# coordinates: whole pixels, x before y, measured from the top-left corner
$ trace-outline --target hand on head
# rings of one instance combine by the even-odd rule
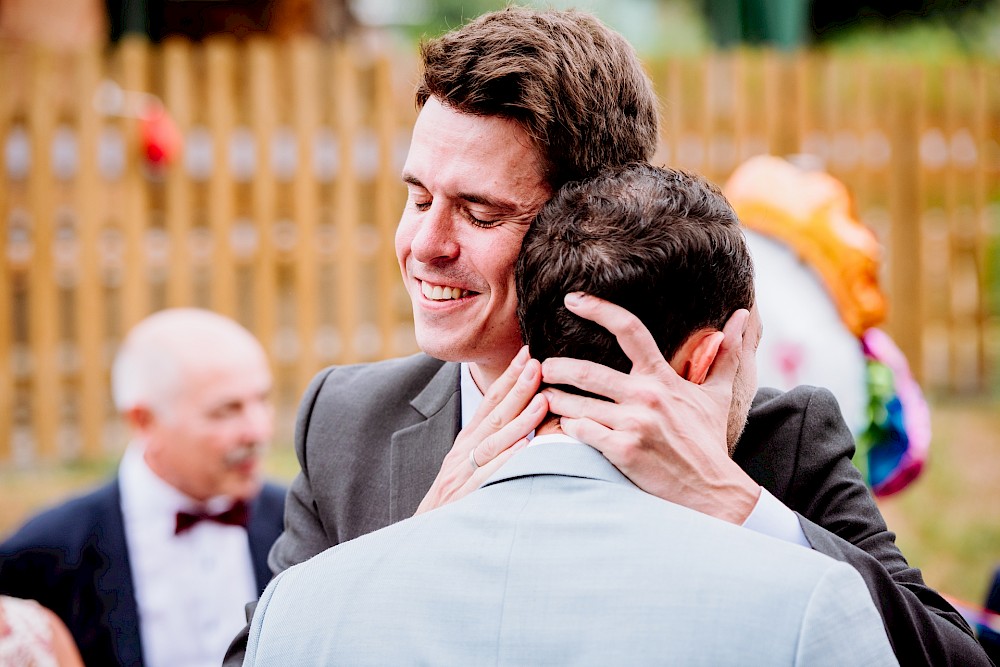
[[[571,385],[587,392],[610,398],[612,402],[570,394],[549,387],[543,391],[552,412],[561,415],[560,423],[565,433],[598,449],[640,488],[660,497],[734,523],[742,523],[754,507],[760,488],[730,458],[730,439],[738,436],[747,413],[731,415],[741,358],[754,352],[750,349],[751,336],[744,336],[751,313],[739,309],[727,322],[712,365],[700,384],[682,378],[661,354],[646,327],[629,311],[594,296],[567,297],[566,306],[575,314],[598,323],[613,334],[634,366],[628,375],[592,362],[567,358],[549,358],[542,364],[542,380],[549,384]]]

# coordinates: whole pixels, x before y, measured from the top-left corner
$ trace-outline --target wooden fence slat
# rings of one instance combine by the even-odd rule
[[[816,78],[816,58],[809,52],[802,52],[792,62],[792,72],[795,92],[795,124],[794,143],[796,147],[795,153],[801,153],[807,137],[817,126],[813,90]]]
[[[379,166],[375,176],[374,191],[374,206],[375,226],[380,240],[374,260],[376,265],[376,293],[382,296],[376,300],[376,318],[381,337],[381,354],[384,359],[396,354],[394,342],[398,321],[394,297],[397,292],[399,283],[399,270],[396,263],[393,242],[395,230],[402,206],[400,195],[403,191],[395,164],[396,128],[395,103],[392,76],[392,63],[383,54],[375,61],[373,102],[374,108],[374,126],[378,144]]]
[[[190,246],[194,201],[191,181],[186,169],[182,152],[166,169],[164,213],[166,230],[169,241],[169,268],[166,279],[166,302],[169,307],[191,306],[194,302],[194,269]],[[187,40],[172,38],[163,43],[163,54],[164,106],[176,124],[182,137],[187,137],[192,124],[194,103],[193,96],[191,45]]]
[[[121,122],[125,139],[125,168],[123,176],[124,204],[123,218],[119,222],[124,242],[124,267],[121,283],[121,332],[127,331],[149,313],[150,303],[145,247],[145,239],[149,224],[148,184],[143,173],[144,154],[137,122],[134,118],[123,118]],[[131,36],[123,39],[118,51],[122,74],[121,86],[126,92],[148,92],[149,84],[148,79],[149,43],[142,38]]]
[[[684,127],[684,122],[682,98],[683,93],[682,64],[680,60],[675,58],[668,62],[666,86],[668,93],[668,98],[666,102],[668,122],[661,132],[666,132],[670,159],[673,164],[677,164],[681,138]]]
[[[768,152],[774,155],[784,155],[789,152],[783,138],[783,126],[787,119],[784,114],[787,103],[787,99],[784,94],[782,61],[779,54],[770,50],[765,53],[764,62],[765,86],[763,92],[766,136],[768,144]]]
[[[334,198],[335,225],[337,230],[336,276],[338,285],[337,322],[342,342],[341,363],[352,363],[358,361],[355,333],[359,330],[360,321],[359,312],[360,277],[361,265],[359,260],[358,231],[360,212],[359,181],[355,166],[354,138],[359,135],[360,123],[358,101],[360,95],[354,61],[344,45],[336,45],[333,50],[333,78],[336,83],[332,98],[334,128],[338,141],[340,167],[335,185]]]
[[[747,61],[745,52],[734,52],[730,53],[730,60],[733,73],[731,91],[733,102],[734,147],[736,152],[737,162],[741,163],[751,157],[750,134],[750,119],[747,102]]]
[[[319,48],[316,42],[306,37],[289,41],[292,91],[295,102],[293,109],[293,129],[297,139],[298,159],[292,187],[292,203],[293,217],[296,227],[296,241],[293,278],[297,335],[299,343],[296,371],[296,386],[305,387],[313,375],[319,370],[316,337],[318,326],[319,295],[318,291],[319,267],[317,248],[319,217],[319,191],[314,175],[314,145],[318,130],[321,104],[319,90]],[[341,173],[350,165],[340,165]]]
[[[11,208],[9,193],[9,178],[5,164],[0,169],[0,462],[10,459],[12,452],[13,409],[15,404],[12,358],[13,329],[12,306],[13,291],[12,287],[13,275],[8,258],[8,233]],[[0,91],[11,91],[15,54],[13,48],[5,44],[0,44]],[[0,139],[6,140],[12,127],[13,95],[4,98],[0,110]]]
[[[37,50],[32,61],[29,131],[31,142],[31,168],[29,176],[29,201],[31,210],[32,256],[28,272],[32,376],[32,427],[39,455],[46,460],[54,460],[57,454],[57,437],[63,393],[59,373],[58,293],[53,253],[56,226],[54,192],[55,188],[51,150],[56,124],[56,112],[51,102],[57,85],[56,63],[53,53]]]
[[[832,143],[833,132],[837,125],[836,121],[839,111],[837,88],[840,79],[837,65],[840,61],[825,56],[818,67],[820,81],[817,87],[818,102],[817,121],[818,127],[816,128],[824,139],[822,146],[822,153],[818,156],[823,162],[824,168],[829,169]]]
[[[716,91],[718,85],[717,60],[713,55],[698,62],[698,80],[702,88],[699,95],[692,99],[697,99],[701,107],[695,111],[697,122],[696,129],[700,137],[701,151],[702,160],[699,169],[708,179],[719,182],[718,175],[713,173],[712,154],[712,148],[715,126],[717,98]]]
[[[1000,68],[977,61],[973,68],[974,88],[973,134],[976,140],[977,152],[973,179],[975,220],[976,266],[980,268],[979,283],[981,287],[976,315],[977,353],[976,363],[978,384],[977,389],[984,392],[990,385],[990,370],[988,366],[986,332],[989,326],[988,293],[983,274],[990,242],[988,223],[988,190],[990,179],[990,158],[986,148],[992,139],[990,135],[989,97],[991,89],[990,82],[1000,81]],[[991,68],[993,76],[989,76]]]
[[[919,170],[913,168],[919,161],[919,146],[924,120],[923,72],[914,68],[900,66],[895,68],[889,84],[893,92],[891,115],[892,152],[893,160],[890,202],[891,212],[891,237],[892,249],[890,282],[893,306],[889,314],[890,331],[899,347],[913,365],[914,376],[919,380],[923,377],[922,361],[923,349],[920,326],[923,319],[922,292],[919,281],[913,278],[921,275],[921,227],[913,222],[920,220],[921,182]]]
[[[876,114],[872,98],[872,79],[870,63],[869,59],[857,59],[856,67],[854,71],[855,85],[858,86],[856,112],[857,133],[863,138],[869,134],[877,131]],[[860,173],[854,186],[858,201],[868,203],[871,199],[874,188],[872,169],[867,160],[862,160],[860,164]],[[848,109],[844,109],[840,118],[844,119],[853,117]],[[844,103],[849,103],[850,97],[842,94],[841,98]]]
[[[276,50],[273,40],[253,39],[248,44],[248,63],[253,74],[248,83],[250,120],[256,153],[252,187],[253,220],[257,233],[257,246],[253,270],[253,325],[258,338],[269,353],[273,353],[277,326],[277,290],[276,251],[274,242],[273,223],[277,215],[277,186],[272,164],[271,141],[278,124],[275,102],[278,98]]]
[[[952,100],[946,94],[946,104],[951,106],[951,129],[948,135],[951,143],[949,181],[954,189],[954,207],[949,216],[955,226],[949,235],[955,253],[958,270],[952,278],[955,309],[951,316],[957,330],[951,344],[956,347],[956,361],[951,370],[953,390],[965,393],[981,389],[982,374],[977,373],[984,340],[978,326],[985,317],[983,311],[984,305],[979,223],[975,210],[978,154],[982,149],[968,146],[966,141],[974,138],[978,134],[977,117],[976,69],[956,63],[949,65],[949,82],[955,96]],[[978,153],[975,157],[967,153],[971,149]]]
[[[953,160],[949,157],[949,166],[941,176],[943,188],[943,203],[948,233],[948,241],[945,249],[948,259],[948,306],[949,310],[947,323],[948,333],[948,362],[949,372],[948,383],[951,389],[956,389],[960,383],[959,366],[959,307],[961,300],[958,294],[959,287],[956,283],[956,271],[961,261],[961,250],[957,245],[955,236],[960,230],[957,173]],[[958,102],[956,98],[958,85],[953,67],[947,67],[943,72],[942,80],[944,91],[943,100],[944,104],[941,129],[946,140],[952,136],[959,125],[956,106]]]
[[[236,317],[236,265],[230,237],[236,210],[234,180],[230,165],[230,146],[236,122],[234,103],[234,68],[237,48],[235,41],[227,36],[213,36],[205,44],[206,62],[206,105],[208,113],[208,128],[213,138],[213,152],[212,169],[208,185],[208,210],[213,253],[210,292],[210,307],[217,312],[230,317]]]
[[[74,196],[78,227],[79,264],[76,283],[77,295],[75,318],[79,360],[78,411],[83,454],[91,459],[99,456],[103,447],[103,431],[106,415],[106,394],[104,344],[106,334],[104,325],[106,313],[99,248],[101,226],[99,197],[100,181],[97,160],[97,141],[102,121],[92,103],[79,105],[75,126],[79,142],[79,169],[76,180]],[[101,53],[94,48],[76,56],[76,94],[79,99],[90,102],[101,80]]]

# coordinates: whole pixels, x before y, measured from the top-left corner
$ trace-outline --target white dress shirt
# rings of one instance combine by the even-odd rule
[[[761,486],[759,497],[752,511],[742,525],[756,532],[809,548],[811,547],[802,530],[796,515],[778,499]],[[468,363],[462,363],[460,388],[462,405],[462,427],[466,426],[483,400],[483,395],[473,380]]]
[[[147,667],[219,667],[232,638],[245,626],[244,605],[258,596],[246,529],[203,520],[180,535],[175,535],[176,512],[197,510],[199,504],[158,477],[145,463],[142,446],[134,443],[127,449],[120,466],[119,477],[125,534],[138,611],[144,662]],[[229,508],[232,499],[217,496],[202,506],[213,514]]]

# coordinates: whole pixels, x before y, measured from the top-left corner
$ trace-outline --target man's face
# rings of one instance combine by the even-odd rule
[[[162,409],[152,410],[149,422],[141,434],[146,443],[146,458],[153,470],[174,487],[199,501],[223,494],[239,499],[249,499],[257,493],[262,483],[261,457],[273,432],[273,409],[269,401],[271,374],[262,352],[241,355],[236,348],[229,350],[213,350],[214,354],[199,355],[198,364],[188,360],[179,371],[178,385]]]
[[[755,305],[750,311],[750,316],[744,337],[742,357],[734,379],[732,400],[727,427],[727,439],[731,456],[745,427],[750,408],[757,389],[757,377],[756,354],[762,333],[762,323],[757,306]]]
[[[480,117],[457,112],[431,97],[418,115],[402,177],[408,188],[408,199],[396,233],[395,244],[400,269],[412,303],[417,343],[424,352],[442,360],[474,362],[487,377],[499,375],[522,345],[517,321],[513,269],[523,238],[535,214],[551,195],[539,154],[521,128],[511,121],[493,116]]]

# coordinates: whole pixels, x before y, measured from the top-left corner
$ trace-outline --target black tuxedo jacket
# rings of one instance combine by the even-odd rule
[[[0,545],[0,594],[34,599],[57,614],[68,627],[87,666],[141,666],[143,662],[136,601],[126,545],[117,479],[91,493],[71,500],[34,517]],[[249,507],[248,538],[259,596],[271,577],[266,561],[268,551],[281,531],[285,489],[267,483]]]
[[[330,547],[411,516],[434,479],[459,430],[461,415],[458,363],[445,363],[420,354],[378,363],[329,368],[316,375],[302,399],[296,430],[296,448],[302,470],[291,486],[286,504],[285,531],[274,545],[269,558],[272,571],[279,572]],[[814,549],[855,567],[863,575],[886,625],[893,648],[903,665],[990,665],[967,623],[944,599],[924,584],[920,571],[907,565],[858,470],[851,461],[856,445],[832,394],[823,389],[800,387],[785,393],[763,388],[758,392],[734,459],[755,480],[799,515],[803,531]],[[238,664],[246,632],[232,646],[225,665]]]

